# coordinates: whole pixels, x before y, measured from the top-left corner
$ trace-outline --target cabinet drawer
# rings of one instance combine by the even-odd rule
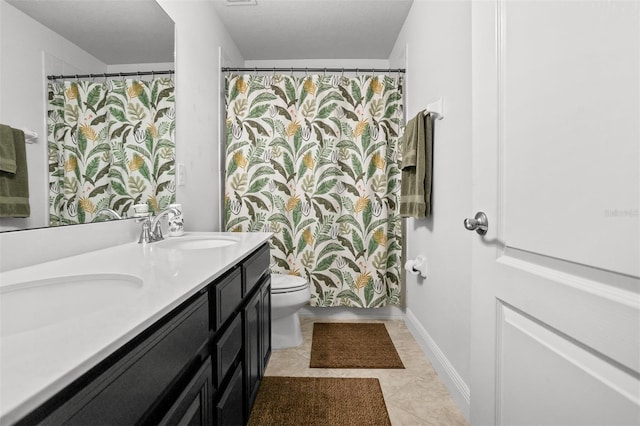
[[[137,424],[155,409],[155,405],[170,387],[175,380],[195,359],[200,350],[207,341],[209,336],[208,297],[204,294],[195,300],[187,307],[115,362],[108,359],[104,363],[113,363],[87,386],[44,420],[44,424],[92,425],[111,424]]]
[[[266,244],[253,254],[243,263],[244,279],[244,284],[243,295],[247,295],[261,279],[266,274],[269,272],[270,258],[269,244]]]
[[[165,416],[159,423],[160,426],[187,425],[208,425],[212,424],[213,412],[212,413],[213,402],[212,398],[213,392],[212,367],[210,358],[207,358],[193,378],[174,403]]]
[[[220,398],[216,406],[217,419],[216,426],[238,426],[244,424],[243,405],[242,367],[242,364],[239,364],[234,373],[227,387]]]
[[[216,343],[216,370],[217,374],[216,381],[217,386],[219,387],[242,349],[242,323],[240,315],[236,315],[235,319],[232,322]]]
[[[242,300],[242,280],[241,269],[237,268],[219,282],[213,285],[214,297],[215,325],[217,331],[234,312],[240,304]]]

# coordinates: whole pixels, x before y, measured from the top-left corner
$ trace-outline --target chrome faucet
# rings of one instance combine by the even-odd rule
[[[121,215],[119,214],[114,210],[110,208],[102,208],[96,212],[95,216],[92,221],[93,223],[99,216],[103,215],[108,216],[112,216],[113,219],[122,219]]]
[[[179,215],[180,211],[173,207],[169,207],[166,209],[161,211],[154,217],[149,216],[142,219],[142,228],[138,243],[149,243],[159,241],[164,239],[160,223],[160,219],[167,214],[172,213],[175,215]]]

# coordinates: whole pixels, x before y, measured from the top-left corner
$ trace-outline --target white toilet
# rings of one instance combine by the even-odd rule
[[[281,349],[298,346],[302,343],[302,336],[298,312],[310,299],[310,292],[307,280],[298,276],[278,274],[271,274],[271,305],[272,327],[272,349]]]

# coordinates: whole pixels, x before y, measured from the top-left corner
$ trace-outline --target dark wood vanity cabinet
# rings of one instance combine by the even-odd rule
[[[225,392],[220,392],[220,398],[217,404],[217,425],[242,425],[247,423],[260,382],[264,374],[271,350],[271,330],[269,256],[269,245],[264,245],[247,258],[241,265],[242,284],[242,302],[237,313],[242,323],[241,344],[243,349],[236,361],[239,367],[228,381]],[[239,320],[235,318],[234,323]]]
[[[21,425],[43,424],[54,425],[135,425],[140,424],[237,426],[246,423],[271,352],[269,247],[265,244],[237,265],[112,354],[99,364],[17,423]]]

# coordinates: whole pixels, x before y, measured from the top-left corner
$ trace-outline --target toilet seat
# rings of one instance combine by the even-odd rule
[[[305,279],[298,276],[291,275],[277,274],[271,274],[271,294],[277,294],[294,292],[307,289],[309,285]]]

